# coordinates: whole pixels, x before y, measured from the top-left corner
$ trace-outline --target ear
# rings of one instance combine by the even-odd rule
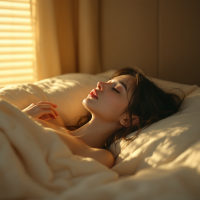
[[[121,121],[123,122],[121,124],[126,127],[129,127],[131,125],[131,121],[129,120],[132,120],[132,125],[137,125],[139,122],[139,117],[137,116],[132,115],[132,119],[128,118],[127,118]]]

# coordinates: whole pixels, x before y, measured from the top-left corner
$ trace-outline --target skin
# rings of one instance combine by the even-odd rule
[[[85,108],[92,114],[91,120],[86,124],[78,129],[74,131],[69,131],[70,134],[79,138],[89,146],[95,148],[102,148],[107,138],[117,130],[123,126],[129,126],[130,120],[128,114],[126,113],[122,115],[122,113],[127,106],[130,99],[130,93],[127,92],[132,84],[135,84],[135,79],[130,75],[122,75],[115,78],[106,82],[98,82],[96,90],[97,88],[98,99],[90,97],[90,94],[84,99],[82,103]],[[132,116],[132,123],[135,124],[139,122],[138,116]],[[121,81],[127,86],[127,91],[124,87],[120,82]]]

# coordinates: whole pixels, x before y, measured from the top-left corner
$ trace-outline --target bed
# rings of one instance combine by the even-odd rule
[[[31,84],[21,84],[9,86],[0,89],[0,199],[4,200],[11,199],[46,199],[50,200],[79,199],[96,200],[125,199],[155,199],[164,200],[181,199],[183,200],[200,199],[200,88],[196,85],[188,85],[151,78],[156,84],[165,90],[169,90],[172,88],[180,88],[185,92],[186,97],[181,107],[182,111],[158,122],[143,130],[133,142],[123,149],[121,147],[125,144],[123,140],[119,141],[116,146],[111,145],[110,150],[116,158],[114,166],[110,169],[91,158],[86,158],[72,154],[70,150],[55,133],[51,130],[44,129],[41,124],[33,120],[21,110],[28,106],[32,103],[42,101],[49,101],[58,105],[57,110],[65,125],[71,125],[75,123],[80,115],[86,114],[86,110],[82,105],[82,101],[93,88],[95,88],[98,81],[106,81],[117,70],[113,69],[102,73],[94,75],[81,73],[76,73],[66,74],[47,79]],[[136,132],[134,132],[126,137],[132,137]]]

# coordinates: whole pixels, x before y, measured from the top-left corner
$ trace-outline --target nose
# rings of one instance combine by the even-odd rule
[[[103,82],[98,82],[97,85],[97,89],[102,90],[104,90],[104,86]]]

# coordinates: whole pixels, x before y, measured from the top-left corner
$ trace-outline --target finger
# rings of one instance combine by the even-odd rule
[[[54,119],[56,118],[52,115],[50,114],[46,114],[42,116],[38,119],[47,120],[45,119],[51,120],[49,119]]]
[[[53,118],[49,117],[46,117],[44,118],[43,119],[43,120],[47,121]]]
[[[53,106],[53,107],[57,107],[57,105],[50,102],[45,101],[41,101],[37,103],[40,104],[49,104]]]
[[[52,118],[45,118],[44,121],[48,121]]]
[[[43,109],[41,116],[40,115],[39,119],[43,119],[47,117],[50,117],[51,119],[55,119],[55,115],[52,114],[50,110],[49,110],[44,111]]]
[[[51,106],[53,105],[47,104],[49,105],[42,104],[37,105],[42,109],[46,109],[45,110],[49,109],[53,110],[54,113],[58,116],[59,116],[58,112]]]
[[[56,116],[52,110],[43,110],[43,114],[49,114],[52,118],[56,119]]]
[[[39,119],[46,121],[47,121],[51,119],[53,119],[49,116],[45,116]]]
[[[58,117],[59,115],[55,108],[54,108],[50,105],[49,109],[51,109]],[[46,109],[45,107],[44,109]],[[48,108],[47,107],[47,109],[48,109]]]
[[[47,117],[49,117],[49,115],[45,114],[46,115],[41,115],[43,116],[39,117],[39,119],[43,119]]]

